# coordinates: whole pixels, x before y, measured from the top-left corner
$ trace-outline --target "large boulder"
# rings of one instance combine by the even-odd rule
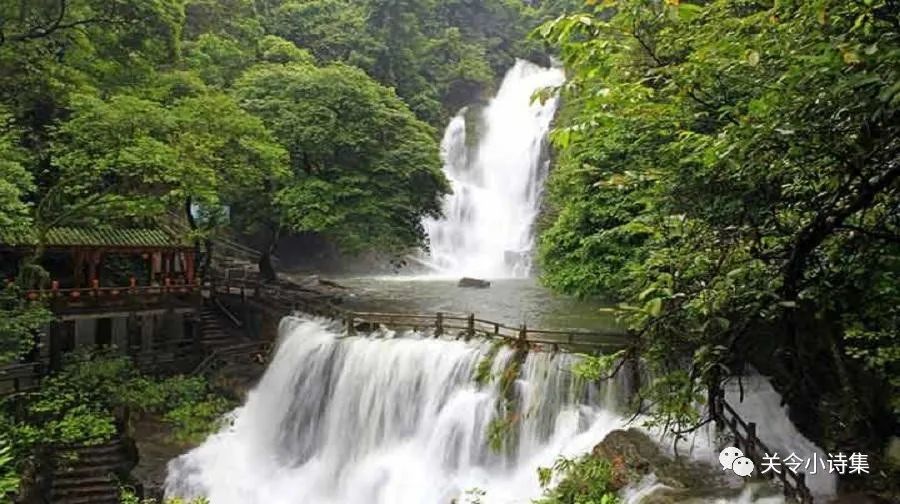
[[[487,288],[491,286],[491,282],[486,280],[468,277],[462,277],[458,283],[458,287],[473,288]]]
[[[594,447],[591,455],[608,460],[621,471],[629,484],[638,487],[645,482],[652,481],[654,485],[643,492],[640,502],[644,504],[697,504],[722,499],[729,500],[736,497],[741,493],[744,481],[740,478],[725,473],[716,467],[690,460],[688,456],[675,458],[663,452],[655,441],[644,432],[634,428],[624,430],[615,430],[609,433],[606,438]],[[753,492],[757,494],[768,495],[778,494],[778,488],[765,484]]]

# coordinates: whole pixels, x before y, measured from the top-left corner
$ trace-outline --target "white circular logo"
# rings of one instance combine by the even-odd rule
[[[723,470],[731,470],[734,461],[739,458],[744,456],[743,452],[736,447],[728,447],[721,451],[719,457],[719,461],[723,468]]]
[[[732,467],[733,472],[739,476],[745,477],[751,475],[754,469],[754,464],[752,460],[746,457],[741,456],[734,460]]]

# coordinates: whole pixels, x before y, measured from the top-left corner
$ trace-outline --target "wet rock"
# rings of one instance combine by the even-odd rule
[[[343,290],[347,290],[348,288],[334,281],[326,279],[320,279],[318,284],[333,288]]]
[[[886,446],[885,451],[885,459],[892,465],[896,467],[900,467],[900,437],[896,436],[892,436],[889,440]]]
[[[321,282],[319,275],[310,275],[305,277],[295,280],[295,283],[301,287],[306,288],[311,288],[319,286]]]
[[[458,287],[471,288],[487,288],[491,286],[491,282],[486,280],[468,277],[462,277],[458,283]]]
[[[624,479],[633,486],[652,478],[655,484],[651,491],[644,492],[640,502],[648,504],[657,504],[707,502],[711,499],[730,498],[741,493],[744,481],[736,477],[730,477],[710,465],[690,460],[686,457],[674,458],[662,451],[656,441],[640,430],[639,429],[615,430],[609,433],[606,438],[594,447],[591,455],[609,460],[617,471],[624,474]],[[778,494],[778,490],[764,483],[758,491],[763,494],[772,493]]]

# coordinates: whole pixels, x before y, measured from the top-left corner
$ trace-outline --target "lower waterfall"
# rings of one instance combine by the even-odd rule
[[[572,356],[561,353],[533,352],[525,356],[514,384],[517,403],[518,428],[513,440],[499,452],[489,447],[488,426],[499,415],[500,379],[476,380],[479,364],[488,358],[492,377],[500,376],[515,357],[511,348],[492,348],[490,343],[428,338],[410,332],[400,336],[341,338],[339,330],[325,321],[289,317],[282,320],[280,346],[263,378],[243,406],[234,412],[231,426],[210,437],[203,445],[169,463],[166,496],[207,496],[213,504],[291,503],[342,504],[448,504],[454,500],[465,504],[465,491],[476,488],[486,492],[480,502],[501,503],[528,502],[541,494],[536,468],[551,465],[559,455],[571,456],[587,452],[610,431],[623,425],[626,419],[615,412],[617,398],[624,397],[625,383],[608,383],[602,389],[576,382],[570,372]]]
[[[598,386],[581,382],[570,372],[576,357],[568,353],[521,352],[483,340],[466,341],[429,337],[414,332],[396,333],[388,331],[365,337],[346,337],[335,322],[289,316],[281,320],[279,346],[263,377],[243,405],[231,414],[229,425],[191,451],[169,462],[165,488],[167,497],[207,497],[212,504],[502,504],[526,504],[542,495],[536,469],[551,466],[559,456],[574,457],[588,452],[613,429],[640,426],[640,419],[633,423],[626,407],[633,386],[624,372]],[[768,382],[760,376],[748,378],[749,400],[736,407],[763,426],[762,438],[783,453],[822,451],[797,433]],[[706,430],[688,440],[692,458],[717,466],[716,434]],[[663,486],[651,475],[623,491],[625,503],[638,503],[650,492]],[[758,498],[737,479],[739,496],[690,502],[785,502],[781,497]],[[835,488],[834,476],[821,473],[807,479],[816,495],[833,495]],[[502,447],[490,446],[495,424],[514,417]],[[731,404],[738,403],[737,389],[727,391]],[[477,489],[482,494],[471,500],[466,492]],[[711,489],[722,483],[711,479]]]

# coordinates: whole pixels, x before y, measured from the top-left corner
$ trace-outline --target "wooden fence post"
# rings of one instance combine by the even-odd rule
[[[442,336],[444,331],[443,326],[443,313],[438,311],[436,315],[435,326],[435,334],[434,332],[435,337]]]
[[[346,320],[347,332],[348,336],[352,336],[355,335],[355,331],[354,318],[353,312],[347,312],[346,316]]]
[[[756,426],[755,422],[749,422],[747,426],[747,446],[745,447],[747,452],[745,455],[752,460],[759,460],[756,453],[757,441]]]
[[[470,313],[467,319],[467,335],[466,339],[468,340],[474,336],[474,314]]]

